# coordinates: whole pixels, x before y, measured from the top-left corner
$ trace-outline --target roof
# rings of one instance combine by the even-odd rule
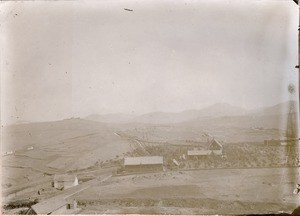
[[[221,149],[223,146],[222,145],[218,140],[214,139],[211,141],[210,147],[214,144],[218,145]]]
[[[62,181],[66,182],[69,181],[73,181],[71,182],[75,181],[76,177],[76,175],[62,174],[58,174],[54,175],[54,181]]]
[[[206,155],[210,155],[212,151],[210,150],[188,150],[187,154],[189,155],[187,156],[203,156],[201,155],[205,156]]]
[[[45,215],[50,214],[56,210],[62,207],[67,204],[66,201],[63,196],[56,196],[51,198],[36,204],[30,207],[38,214],[42,214]]]
[[[159,156],[147,156],[143,157],[128,157],[124,159],[124,165],[152,165],[163,164],[163,157]]]

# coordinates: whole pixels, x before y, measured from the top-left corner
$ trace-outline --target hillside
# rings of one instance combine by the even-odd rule
[[[9,126],[5,127],[2,132],[2,140],[4,144],[2,147],[2,154],[7,151],[14,151],[14,155],[2,156],[2,160],[4,183],[6,181],[12,184],[25,180],[24,175],[33,178],[41,175],[45,173],[51,174],[77,170],[86,168],[94,165],[98,161],[103,161],[111,159],[130,150],[129,143],[115,134],[113,129],[106,124],[79,119],[69,119],[55,122],[33,123]],[[26,149],[32,146],[33,150]]]

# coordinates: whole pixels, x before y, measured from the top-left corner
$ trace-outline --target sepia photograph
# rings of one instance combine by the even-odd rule
[[[160,0],[92,0],[88,1],[0,1],[1,137],[1,214],[6,215],[123,215],[127,214],[150,215],[300,215],[299,99],[299,8],[297,0],[184,0],[180,1]]]

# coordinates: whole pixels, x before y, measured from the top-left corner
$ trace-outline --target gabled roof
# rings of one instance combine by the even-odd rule
[[[64,174],[58,174],[54,175],[54,181],[62,181],[66,182],[69,181],[73,181],[71,182],[75,181],[76,177],[76,175]]]
[[[157,156],[147,156],[143,157],[128,157],[124,159],[124,165],[154,165],[163,164],[163,157]]]
[[[37,213],[35,214],[41,214],[45,215],[50,214],[60,208],[67,204],[66,201],[63,196],[56,196],[51,198],[50,198],[42,202],[36,204],[30,207]]]
[[[213,145],[218,145],[221,149],[223,146],[222,145],[218,140],[214,139],[213,139],[210,144],[209,148]]]
[[[188,150],[187,154],[189,155],[187,156],[201,156],[210,155],[212,151],[210,150]]]

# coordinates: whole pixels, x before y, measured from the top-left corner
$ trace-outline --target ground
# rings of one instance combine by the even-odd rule
[[[134,175],[118,176],[114,177],[102,184],[92,187],[81,193],[76,197],[83,209],[82,214],[86,214],[94,212],[99,214],[104,212],[109,213],[147,213],[172,214],[176,213],[189,214],[217,214],[260,213],[291,212],[296,208],[299,203],[299,196],[292,193],[297,181],[293,176],[299,176],[299,170],[291,168],[266,168],[264,169],[232,169],[179,171]]]
[[[278,139],[283,136],[284,130],[273,128],[253,127],[252,123],[246,127],[239,127],[227,124],[221,125],[190,123],[163,125],[139,124],[111,124],[94,122],[80,119],[70,119],[64,121],[18,125],[6,127],[2,132],[2,140],[11,145],[3,145],[3,151],[15,151],[12,155],[2,156],[2,179],[3,205],[10,205],[13,209],[6,208],[1,211],[5,214],[20,213],[34,201],[42,201],[63,192],[57,190],[50,186],[55,173],[72,173],[78,176],[79,182],[79,187],[88,188],[75,195],[82,209],[81,214],[105,213],[190,214],[223,214],[285,212],[292,212],[299,204],[298,196],[292,193],[298,180],[299,171],[295,163],[288,163],[286,159],[289,148],[285,146],[264,146],[264,139]],[[157,173],[127,173],[119,172],[124,156],[143,156],[146,155],[164,155],[165,171]],[[198,160],[187,160],[180,158],[191,146],[205,148],[205,144],[212,135],[222,143],[225,157],[216,156]],[[172,161],[173,157],[180,162],[180,167],[175,166]],[[101,179],[108,175],[113,176],[102,183]]]

